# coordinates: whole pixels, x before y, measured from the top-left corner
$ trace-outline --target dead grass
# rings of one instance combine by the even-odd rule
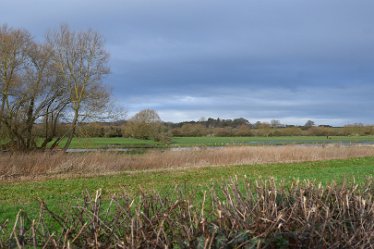
[[[341,146],[337,145],[317,146],[287,145],[285,146],[267,146],[251,147],[247,146],[237,147],[228,147],[217,149],[199,149],[188,151],[150,151],[144,154],[138,155],[130,155],[121,153],[107,152],[78,153],[74,154],[65,154],[61,152],[47,153],[38,152],[23,154],[0,154],[0,179],[24,179],[46,177],[60,177],[65,174],[70,177],[76,175],[96,175],[111,174],[124,171],[149,170],[171,169],[212,166],[254,164],[277,163],[283,163],[326,160],[335,159],[345,159],[359,157],[374,156],[374,146]]]

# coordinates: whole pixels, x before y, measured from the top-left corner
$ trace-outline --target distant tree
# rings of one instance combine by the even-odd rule
[[[279,128],[281,126],[281,122],[278,120],[271,120],[271,122],[270,123],[272,128]]]
[[[131,121],[136,122],[150,124],[157,124],[161,122],[161,119],[156,111],[151,109],[146,109],[139,112],[131,118]]]
[[[207,121],[205,117],[201,117],[199,120],[199,122],[204,123]]]
[[[167,130],[166,126],[163,125],[161,119],[156,111],[151,109],[146,109],[141,111],[135,115],[124,125],[123,130],[123,135],[126,137],[130,137],[144,139],[151,139],[162,142],[167,143],[169,142],[171,135]]]
[[[234,118],[232,122],[234,127],[239,127],[243,125],[245,126],[249,126],[250,124],[250,123],[247,119],[243,118],[236,118],[235,120]]]
[[[271,125],[269,123],[263,122],[257,122],[256,125],[257,133],[256,135],[262,136],[266,136],[266,137],[270,136],[271,132]]]
[[[311,120],[308,120],[304,125],[304,127],[309,128],[315,126],[315,122]]]
[[[236,136],[251,136],[253,135],[251,129],[249,125],[242,124],[240,127],[238,127],[235,133]]]
[[[365,133],[368,133],[364,131],[368,129],[371,130],[371,128],[370,127],[366,127],[361,123],[355,123],[353,124],[349,124],[344,127],[344,132],[345,130],[346,135],[365,135]],[[369,134],[371,133],[369,132],[368,132]]]
[[[184,124],[180,129],[180,134],[183,136],[191,136],[195,137],[199,136],[203,136],[207,135],[207,130],[205,126],[201,124]]]
[[[252,126],[257,129],[261,128],[262,124],[262,122],[260,121],[256,121],[254,125]]]

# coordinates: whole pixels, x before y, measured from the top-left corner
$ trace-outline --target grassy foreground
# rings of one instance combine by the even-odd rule
[[[279,137],[174,137],[170,145],[172,147],[204,146],[213,146],[238,145],[266,145],[270,144],[274,145],[289,144],[313,144],[336,143],[374,143],[374,136],[333,136],[328,139],[324,136],[283,136]],[[105,148],[118,147],[139,147],[143,148],[154,147],[163,147],[165,146],[151,140],[145,140],[119,137],[111,138],[98,137],[96,138],[74,138],[71,145],[71,148]],[[63,140],[61,144],[65,144]]]
[[[43,199],[52,208],[56,210],[81,197],[83,192],[87,189],[91,193],[99,188],[103,189],[103,194],[104,198],[109,198],[112,194],[117,193],[137,194],[141,189],[147,192],[155,190],[159,192],[163,195],[169,195],[174,192],[175,186],[179,186],[187,192],[193,192],[206,189],[215,182],[220,181],[225,181],[229,178],[234,176],[245,177],[252,179],[266,179],[273,176],[276,180],[284,180],[289,182],[293,179],[309,179],[324,183],[335,181],[340,182],[345,179],[350,180],[354,178],[356,182],[361,183],[368,177],[374,176],[374,157],[367,157],[356,159],[284,164],[277,164],[242,166],[234,166],[203,168],[186,170],[177,170],[122,173],[117,175],[86,178],[64,179],[58,179],[42,181],[12,182],[0,182],[0,221],[6,219],[13,220],[19,209],[25,209],[32,213],[38,209],[38,203],[37,198]]]

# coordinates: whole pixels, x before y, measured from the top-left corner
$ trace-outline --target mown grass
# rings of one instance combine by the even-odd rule
[[[174,147],[207,146],[243,145],[265,145],[270,144],[274,145],[291,144],[313,144],[336,143],[374,143],[374,136],[332,136],[328,139],[324,136],[283,136],[279,137],[174,137],[170,145],[169,146]],[[90,138],[78,137],[80,138],[74,138],[70,147],[71,148],[99,148],[138,147],[142,148],[155,147],[165,147],[167,146],[151,140],[117,137],[111,138],[98,137]],[[63,140],[60,144],[64,144]]]
[[[117,193],[138,194],[140,190],[147,191],[157,191],[164,195],[169,195],[174,192],[175,186],[182,188],[187,192],[192,192],[201,191],[208,188],[215,182],[220,181],[224,181],[233,176],[245,176],[251,179],[266,179],[273,176],[276,180],[281,180],[290,181],[294,179],[309,179],[324,183],[334,181],[341,182],[345,179],[352,181],[354,178],[357,183],[363,182],[366,178],[374,175],[374,157],[365,157],[356,159],[284,164],[276,164],[241,166],[210,167],[185,170],[175,170],[135,172],[125,173],[108,176],[92,177],[69,179],[57,179],[41,181],[13,182],[0,182],[0,221],[6,219],[13,220],[20,208],[24,209],[31,213],[36,212],[38,208],[38,198],[42,199],[52,208],[56,210],[79,198],[85,190],[92,192],[98,189],[103,189],[103,194],[105,198],[109,198],[113,194]]]

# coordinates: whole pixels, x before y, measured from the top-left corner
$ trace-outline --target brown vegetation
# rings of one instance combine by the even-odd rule
[[[292,126],[277,128],[279,127],[273,127],[269,124],[263,123],[254,126],[243,124],[239,126],[211,127],[206,127],[199,123],[187,123],[179,127],[175,127],[171,128],[171,131],[174,136],[184,136],[188,137],[191,136],[195,137],[204,136],[221,136],[225,137],[238,136],[260,136],[264,137],[283,136],[357,136],[374,135],[374,126],[352,125],[348,125],[344,127],[303,127]]]
[[[123,128],[122,132],[124,137],[128,137],[142,139],[150,139],[161,142],[167,144],[171,142],[171,133],[167,133],[167,129],[162,123],[161,119],[156,111],[151,109],[146,109],[141,111],[135,115],[131,119],[127,121]]]
[[[146,170],[169,169],[222,165],[256,164],[269,163],[278,163],[312,161],[334,159],[343,159],[357,157],[374,156],[374,147],[370,146],[344,146],[334,145],[316,146],[288,145],[286,146],[265,146],[251,147],[247,146],[237,147],[211,148],[192,148],[188,150],[182,150],[178,151],[178,149],[162,151],[156,150],[152,150],[142,154],[133,155],[121,153],[108,152],[75,153],[69,154],[57,152],[53,153],[50,152],[46,153],[39,152],[22,154],[14,153],[15,154],[6,153],[0,154],[0,179],[14,178],[53,177],[79,175],[96,175],[112,173],[129,170]]]
[[[341,127],[332,127],[327,125],[307,127],[301,126],[284,125],[283,127],[276,126],[276,124],[262,123],[257,122],[256,124],[238,123],[232,122],[214,126],[204,121],[192,122],[172,123],[165,123],[161,122],[162,129],[158,129],[158,133],[162,132],[177,137],[199,137],[204,136],[227,137],[233,137],[256,136],[264,137],[287,136],[323,136],[327,137],[334,136],[366,136],[374,135],[374,126],[358,124],[348,125]],[[139,131],[134,131],[131,120],[119,122],[117,124],[105,123],[86,123],[77,128],[77,136],[84,137],[123,137],[153,138],[146,133],[150,132],[140,128]]]
[[[176,194],[180,198],[176,200],[156,194],[150,195],[144,194],[134,199],[127,196],[113,197],[109,205],[103,205],[100,190],[94,196],[86,195],[82,204],[72,206],[64,214],[53,212],[41,201],[40,215],[34,220],[23,211],[18,212],[14,226],[0,223],[0,230],[11,231],[0,235],[0,247],[19,248],[168,248],[372,248],[374,241],[374,205],[372,196],[374,188],[373,181],[369,181],[361,187],[331,184],[325,187],[311,182],[294,182],[290,185],[277,184],[273,181],[241,183],[235,180],[208,194],[204,193],[200,204],[195,200],[196,195],[188,196],[182,192]]]

